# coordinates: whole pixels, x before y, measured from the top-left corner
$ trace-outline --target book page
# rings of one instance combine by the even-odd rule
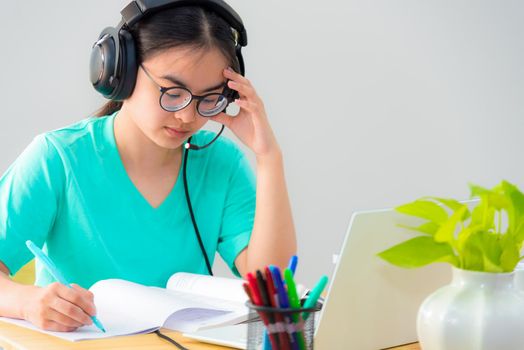
[[[162,319],[163,314],[159,313],[154,310],[147,310],[147,305],[150,305],[150,297],[147,293],[143,291],[142,286],[129,282],[121,280],[110,279],[97,282],[89,289],[94,293],[95,297],[94,301],[97,309],[97,317],[106,330],[106,334],[93,325],[80,327],[76,331],[70,332],[61,332],[45,331],[24,320],[18,320],[3,318],[2,321],[16,324],[20,326],[35,330],[70,341],[105,338],[116,336],[150,332],[160,328],[164,321],[169,315]]]
[[[202,325],[207,325],[213,319],[236,311],[233,305],[225,305],[219,300],[162,288],[145,286],[128,281],[112,279],[98,282],[89,289],[95,294],[95,301],[100,318],[103,317],[121,324],[128,322],[137,322],[148,328],[164,326],[166,321],[170,318],[178,320],[178,323],[172,321],[168,328],[180,331],[191,331],[197,329]]]
[[[172,275],[167,282],[166,289],[194,294],[221,299],[230,303],[225,303],[221,306],[232,305],[236,305],[240,304],[244,305],[248,298],[242,286],[245,281],[241,279],[220,277],[180,272]],[[303,284],[297,284],[296,287],[299,298],[304,298],[309,290]]]
[[[83,340],[108,338],[117,336],[137,334],[148,333],[152,332],[161,327],[146,328],[148,327],[130,322],[123,324],[113,322],[110,320],[106,320],[102,321],[100,316],[99,319],[103,324],[106,329],[106,334],[93,325],[80,327],[76,331],[70,332],[64,332],[46,331],[35,326],[30,322],[23,320],[0,317],[0,321],[6,322],[53,336],[72,342]]]
[[[167,283],[166,288],[172,290],[225,300],[238,304],[244,304],[248,299],[242,286],[245,281],[241,279],[237,279],[211,276],[179,272],[171,276]]]
[[[242,316],[237,312],[238,305],[230,305],[223,300],[154,287],[150,287],[119,279],[110,279],[97,282],[89,290],[94,293],[98,319],[106,330],[105,334],[93,325],[81,327],[73,332],[57,332],[45,331],[26,321],[7,318],[0,318],[0,320],[35,330],[70,341],[104,338],[116,336],[151,332],[163,326],[175,330],[185,332],[191,332],[202,328],[220,324],[228,324]]]

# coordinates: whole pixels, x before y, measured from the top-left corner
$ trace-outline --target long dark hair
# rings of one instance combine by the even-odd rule
[[[231,62],[231,66],[236,72],[240,70],[235,51],[235,34],[226,21],[213,12],[197,6],[183,6],[160,11],[145,18],[129,29],[137,46],[137,59],[139,63],[164,50],[182,46],[196,50],[218,48],[227,60]],[[110,101],[95,112],[95,116],[99,117],[111,114],[121,109],[123,101]]]

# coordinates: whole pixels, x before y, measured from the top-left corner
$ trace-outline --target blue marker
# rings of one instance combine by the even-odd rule
[[[298,260],[298,256],[294,255],[290,258],[288,266],[289,269],[292,273],[294,275],[296,271]]]
[[[39,248],[31,241],[27,239],[26,244],[28,248],[33,254],[43,265],[50,274],[60,283],[70,288],[72,288],[71,286],[60,272],[56,266],[50,258]],[[101,331],[106,332],[103,326],[100,322],[95,316],[90,316],[93,322]]]
[[[289,302],[287,294],[282,277],[280,269],[276,266],[269,266],[269,267],[272,274],[275,287],[277,291],[278,295],[279,306],[282,308],[288,308],[289,306]]]
[[[278,295],[278,303],[281,308],[289,308],[290,306],[286,288],[285,288],[280,269],[276,266],[270,265],[269,268],[273,278],[274,285]],[[298,336],[295,332],[290,335],[291,346],[293,350],[299,350]],[[292,322],[291,317],[285,316],[287,322],[290,323]]]

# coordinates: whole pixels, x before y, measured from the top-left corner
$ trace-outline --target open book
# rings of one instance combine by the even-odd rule
[[[95,304],[97,308],[97,317],[104,326],[107,332],[103,333],[93,325],[81,327],[74,332],[53,332],[41,330],[27,321],[0,317],[0,320],[26,327],[71,341],[105,338],[114,336],[144,333],[152,332],[162,327],[183,332],[189,332],[218,326],[235,324],[247,320],[248,310],[245,304],[247,298],[242,287],[243,280],[184,273],[175,273],[168,281],[166,288],[149,287],[123,280],[115,279],[102,280],[94,284],[89,290],[95,294]]]

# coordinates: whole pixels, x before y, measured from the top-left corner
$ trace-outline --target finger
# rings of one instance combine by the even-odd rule
[[[90,316],[96,315],[96,309],[93,300],[87,291],[78,292],[79,285],[77,288],[69,288],[62,285],[63,288],[59,288],[57,294],[63,299],[78,307],[85,313]]]
[[[84,312],[81,308],[74,304],[68,301],[61,298],[55,298],[49,306],[55,311],[63,316],[73,320],[77,323],[77,327],[84,325],[88,325],[93,323],[90,316]],[[64,319],[60,316],[61,317],[52,319],[58,322],[60,322]],[[66,325],[71,325],[70,323]]]
[[[254,99],[258,97],[254,89],[249,85],[248,85],[231,80],[229,80],[227,84],[228,84],[228,87],[236,91],[242,96],[248,97],[249,98]]]
[[[74,290],[78,292],[85,298],[89,300],[94,301],[94,295],[91,291],[87,290],[76,284],[72,283],[71,286]]]
[[[249,112],[253,113],[257,111],[257,107],[256,103],[250,101],[246,99],[236,99],[235,102],[240,108],[244,109]]]
[[[229,68],[224,70],[224,75],[227,79],[235,82],[241,85],[251,89],[255,91],[251,82],[251,81],[242,75],[234,71],[229,67]]]
[[[46,315],[48,320],[52,321],[60,325],[71,328],[76,328],[80,327],[84,325],[84,323],[80,322],[57,310],[53,308],[50,308]]]
[[[223,112],[218,115],[213,117],[210,117],[211,120],[222,124],[226,126],[227,127],[229,127],[233,121],[233,117],[230,116]]]
[[[79,327],[74,327],[66,326],[64,325],[51,320],[45,320],[39,325],[38,326],[44,330],[51,331],[66,332],[70,332],[75,330]]]
[[[233,79],[237,81],[243,82],[243,83],[251,85],[249,80],[247,78],[240,74],[236,72],[230,67],[224,69],[224,76],[230,79]]]

